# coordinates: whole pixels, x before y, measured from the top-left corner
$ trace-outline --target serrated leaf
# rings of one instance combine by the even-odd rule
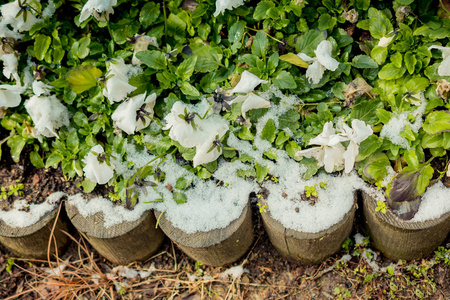
[[[160,4],[152,1],[148,1],[142,8],[140,12],[139,19],[139,20],[143,27],[148,27],[156,21],[160,14]]]
[[[385,63],[388,53],[387,47],[375,46],[371,51],[371,56],[377,64],[381,65]]]
[[[300,67],[305,68],[307,69],[309,66],[308,64],[295,54],[293,53],[289,53],[279,57],[279,59],[290,63]]]
[[[180,88],[183,94],[194,97],[200,97],[200,93],[199,92],[196,88],[186,81],[182,81],[180,85]]]
[[[262,20],[266,18],[267,13],[270,9],[275,7],[275,5],[272,1],[264,0],[258,3],[255,9],[253,16],[254,20],[258,21]]]
[[[22,136],[18,135],[13,136],[7,140],[7,144],[10,148],[11,159],[12,158],[14,162],[18,163],[20,159],[20,155],[26,143],[26,141]]]
[[[176,72],[177,76],[183,80],[188,80],[192,75],[195,69],[195,66],[197,61],[197,57],[196,56],[192,56],[185,60],[177,67]]]
[[[300,118],[300,114],[295,110],[292,110],[292,109],[281,115],[278,119],[279,125],[279,129],[282,130],[288,128],[291,132],[295,132],[300,126],[299,120]]]
[[[71,70],[66,74],[65,78],[69,86],[75,93],[79,94],[90,89],[91,88],[97,85],[97,80],[102,76],[102,72],[97,68],[93,66],[80,66]]]
[[[301,52],[307,55],[312,57],[315,56],[314,51],[317,47],[325,38],[323,34],[323,32],[316,30],[310,30],[305,34],[300,37],[297,41],[295,45],[296,49],[297,52]]]
[[[405,65],[410,75],[411,73],[411,76],[414,72],[415,68],[415,66],[417,62],[416,56],[410,52],[407,52],[404,57]]]
[[[53,152],[47,159],[45,165],[46,168],[52,167],[56,168],[59,163],[64,159],[64,157],[61,153],[57,152]]]
[[[358,68],[378,68],[378,64],[375,61],[375,60],[366,55],[357,55],[359,56],[355,56],[352,61],[352,66]]]
[[[404,67],[399,68],[392,63],[388,63],[379,71],[378,75],[380,79],[390,80],[395,79],[401,78],[406,71],[406,68]]]
[[[261,139],[269,141],[271,143],[273,143],[276,137],[276,135],[277,129],[273,120],[274,119],[269,119],[265,126],[264,127],[261,133]]]
[[[263,30],[259,30],[256,34],[251,47],[252,51],[252,55],[253,54],[259,57],[263,57],[266,55],[268,44],[268,39],[264,31]]]
[[[333,29],[337,22],[337,20],[336,18],[331,16],[328,14],[325,14],[321,15],[318,21],[318,27],[320,30],[324,30]]]
[[[279,72],[273,80],[273,84],[279,88],[282,89],[295,89],[297,86],[293,76],[288,72],[283,70],[284,71]]]
[[[166,64],[167,64],[165,56],[162,52],[154,50],[144,50],[146,51],[141,51],[136,53],[136,57],[144,64],[153,69],[157,70],[161,70],[166,69]]]
[[[264,179],[270,170],[268,166],[264,166],[256,162],[255,165],[257,181],[259,183],[261,183]]]
[[[372,100],[370,101],[362,101],[353,107],[350,116],[351,119],[358,119],[363,121],[367,124],[370,125],[374,125],[378,123],[379,119],[377,115],[377,111],[378,109],[382,109],[384,106],[382,101],[376,100]]]

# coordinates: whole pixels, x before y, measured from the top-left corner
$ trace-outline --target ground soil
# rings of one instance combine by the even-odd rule
[[[445,241],[447,246],[435,254],[421,260],[406,262],[393,262],[384,258],[379,252],[375,263],[382,268],[395,264],[392,272],[375,272],[362,254],[371,245],[350,245],[318,266],[303,266],[297,262],[290,262],[278,254],[271,244],[262,224],[258,208],[255,203],[252,208],[256,240],[248,254],[232,266],[242,265],[246,270],[240,278],[222,278],[221,274],[229,267],[208,267],[197,263],[179,250],[170,240],[166,239],[160,251],[146,262],[136,263],[128,266],[135,270],[156,269],[148,278],[125,278],[118,274],[110,274],[115,266],[100,256],[73,230],[71,234],[74,240],[65,254],[58,259],[59,265],[65,269],[59,272],[57,264],[16,257],[0,245],[0,299],[185,299],[189,300],[204,299],[400,299],[450,299],[450,240]],[[31,166],[9,165],[2,164],[0,171],[0,186],[4,186],[18,179],[23,181],[26,200],[29,194],[30,203],[36,202],[38,197],[45,197],[53,191],[80,192],[73,183],[65,182],[60,170],[36,170]],[[351,260],[341,265],[337,261],[347,254],[352,254]],[[363,231],[359,224],[355,224],[353,234]],[[50,270],[51,265],[56,271]]]

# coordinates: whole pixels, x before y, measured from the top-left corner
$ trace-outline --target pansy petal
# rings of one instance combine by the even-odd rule
[[[450,56],[443,60],[439,66],[438,71],[439,76],[450,76]]]
[[[359,147],[356,143],[352,142],[350,142],[348,146],[346,151],[343,153],[343,157],[345,161],[345,173],[350,173],[354,166],[356,158],[359,152]]]
[[[295,156],[300,158],[301,157],[311,158],[311,157],[315,158],[318,162],[319,166],[323,166],[324,156],[324,148],[322,147],[315,147],[307,149],[298,151],[299,152],[296,152]]]
[[[315,59],[303,53],[298,53],[297,56],[301,59],[306,62],[311,62],[315,60]]]
[[[445,59],[450,56],[450,47],[446,47],[437,45],[433,45],[429,47],[428,50],[435,49],[442,51],[442,55],[443,59]]]
[[[267,81],[263,80],[262,80],[255,75],[247,71],[244,71],[241,75],[240,81],[238,83],[229,93],[248,93],[253,91],[259,84],[263,83],[267,83]]]
[[[345,148],[340,144],[335,145],[337,146],[331,147],[325,147],[324,150],[324,155],[323,160],[325,171],[329,173],[333,172],[334,168],[342,165],[344,161],[343,156],[344,151],[345,153]]]
[[[367,125],[365,122],[358,119],[354,119],[352,122],[352,126],[355,136],[352,140],[356,143],[359,144],[373,134],[373,131],[370,125]]]
[[[322,78],[324,73],[325,69],[316,59],[308,68],[306,71],[306,76],[310,82],[314,84],[318,84]]]
[[[14,107],[18,106],[21,102],[21,94],[24,90],[25,89],[16,85],[0,85],[0,107]]]
[[[83,162],[86,164],[83,169],[85,177],[91,181],[100,184],[105,184],[114,176],[113,165],[109,166],[106,162],[100,162],[97,157],[97,156],[92,153],[93,152],[100,154],[104,152],[103,146],[99,145],[95,145],[97,146],[92,147],[89,153],[83,158]]]
[[[221,13],[225,11],[226,9],[231,10],[235,8],[244,4],[244,1],[242,0],[217,0],[216,3],[216,10],[214,13],[214,17],[216,17]]]
[[[270,102],[263,98],[253,93],[249,93],[241,108],[242,115],[245,117],[246,112],[253,109],[266,108],[271,106]]]
[[[316,57],[320,64],[324,66],[327,70],[335,71],[339,66],[339,62],[335,59],[332,56],[332,45],[330,41],[324,40],[319,44],[317,48],[314,52],[316,55]]]

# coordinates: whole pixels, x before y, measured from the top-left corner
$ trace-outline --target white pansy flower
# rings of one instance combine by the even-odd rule
[[[137,131],[141,130],[149,125],[154,113],[153,108],[155,104],[156,98],[156,94],[154,93],[146,97],[146,94],[142,94],[138,95],[119,105],[114,112],[111,117],[114,121],[117,127],[118,127],[130,135]]]
[[[136,57],[136,53],[147,50],[149,45],[156,46],[154,47],[159,47],[159,46],[155,37],[151,37],[144,35],[137,35],[137,33],[133,39],[132,38],[133,47],[133,51],[132,64],[135,65],[140,65],[142,62]]]
[[[391,43],[395,36],[396,35],[393,35],[389,37],[383,37],[379,40],[378,45],[378,46],[382,47],[386,47]]]
[[[242,116],[246,119],[246,112],[253,109],[266,108],[270,107],[270,102],[263,98],[251,92],[246,95],[241,96],[237,96],[236,98],[229,102],[230,105],[234,103],[244,102],[243,103],[241,109]]]
[[[225,134],[229,128],[225,121],[220,117],[212,117],[206,121],[203,125],[203,131],[207,130],[205,140],[200,144],[196,146],[196,153],[193,159],[193,166],[196,167],[199,165],[208,163],[216,160],[222,153],[222,148],[220,144],[220,140]]]
[[[17,56],[13,53],[9,53],[11,54],[4,54],[0,55],[0,60],[4,61],[3,62],[3,74],[6,78],[10,79],[14,79],[17,81],[21,80],[20,79],[17,68],[18,66],[18,60]]]
[[[180,143],[184,147],[190,148],[200,144],[204,141],[205,137],[205,133],[198,128],[202,120],[198,118],[196,114],[185,111],[186,106],[183,102],[179,101],[174,103],[170,113],[164,118],[167,123],[163,130],[170,130],[169,135],[170,138]]]
[[[446,47],[435,45],[433,45],[428,48],[429,50],[433,49],[437,49],[443,52],[442,53],[443,60],[440,65],[438,69],[438,72],[439,76],[450,76],[450,47]]]
[[[103,95],[108,98],[111,104],[115,102],[119,102],[125,99],[129,93],[133,92],[136,88],[128,83],[129,75],[132,71],[133,66],[125,64],[123,58],[116,58],[108,63],[107,74],[107,79],[105,83],[105,87],[103,90]]]
[[[365,124],[365,122],[357,119],[352,120],[352,127],[350,128],[347,124],[343,123],[343,133],[341,133],[341,136],[346,137],[350,141],[348,147],[343,155],[345,162],[345,172],[348,173],[353,169],[356,159],[356,157],[359,153],[359,144],[373,134],[373,130],[372,130],[371,126]]]
[[[79,19],[80,23],[86,20],[92,15],[99,21],[109,21],[109,14],[113,14],[114,12],[113,6],[117,6],[117,0],[88,0],[82,9]]]
[[[32,119],[35,125],[37,132],[47,137],[58,137],[58,136],[55,130],[63,126],[70,126],[69,116],[69,112],[67,108],[59,101],[55,95],[46,97],[42,97],[34,96],[27,100],[25,104],[25,108]]]
[[[255,75],[247,71],[244,71],[241,75],[240,81],[238,83],[233,89],[227,92],[232,94],[237,93],[248,93],[254,91],[254,90],[259,84],[263,83],[267,83],[267,81],[266,80],[262,80]]]
[[[15,107],[19,105],[21,101],[21,94],[24,90],[24,88],[17,85],[0,85],[0,107]]]
[[[89,153],[83,158],[83,162],[86,164],[83,169],[85,177],[91,181],[98,184],[105,184],[113,177],[114,173],[113,169],[113,165],[109,165],[104,161],[98,161],[103,159],[99,158],[104,152],[102,145],[97,145],[92,147]],[[97,153],[95,154],[91,152]]]
[[[231,10],[244,4],[244,1],[242,0],[217,0],[216,3],[216,10],[214,14],[214,17],[216,17],[221,13],[223,13],[226,9]]]
[[[450,164],[448,164],[446,175],[448,177],[450,177]]]
[[[306,72],[306,76],[310,82],[314,84],[318,84],[322,78],[325,70],[329,70],[334,71],[339,67],[339,62],[332,57],[332,45],[330,41],[324,40],[319,44],[314,52],[316,55],[316,58],[312,58],[307,55],[303,53],[299,53],[296,55],[306,62],[311,62]]]
[[[317,136],[309,141],[309,145],[320,145],[320,147],[315,147],[299,151],[295,155],[298,157],[306,157],[310,158],[313,157],[317,160],[320,167],[324,166],[326,172],[331,173],[335,167],[339,167],[343,165],[344,161],[343,155],[345,151],[345,147],[340,142],[348,140],[348,139],[339,135],[335,133],[332,122],[330,121],[325,124],[322,133]]]
[[[21,1],[21,6],[19,5],[19,1],[17,0],[0,6],[0,10],[2,17],[1,23],[8,24],[17,32],[29,31],[34,24],[43,21],[35,17],[34,13],[35,8],[28,2],[24,0]],[[26,18],[24,17],[26,13]]]

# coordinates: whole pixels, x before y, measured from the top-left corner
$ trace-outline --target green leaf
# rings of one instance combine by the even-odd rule
[[[33,151],[31,152],[30,153],[30,161],[35,167],[40,168],[44,168],[44,163],[41,157],[37,151]]]
[[[279,124],[279,129],[282,130],[288,128],[291,132],[295,132],[300,126],[299,120],[300,118],[300,114],[295,110],[291,109],[285,113],[280,116],[279,116],[278,120]]]
[[[281,89],[293,89],[297,88],[297,85],[295,81],[293,76],[288,72],[283,70],[284,71],[279,72],[275,78],[273,78],[273,81],[274,85]]]
[[[394,115],[391,112],[387,111],[384,109],[381,108],[377,110],[376,114],[379,119],[383,124],[387,124],[392,117]]]
[[[321,15],[318,21],[318,27],[320,30],[324,30],[333,29],[337,22],[337,19],[334,17],[332,17],[328,14],[325,14]]]
[[[263,129],[261,133],[261,139],[269,141],[271,143],[273,143],[276,137],[276,135],[277,129],[273,120],[274,119],[269,119]]]
[[[443,134],[441,133],[442,134],[429,135],[425,135],[422,140],[421,145],[424,148],[436,148],[443,147],[444,141]]]
[[[366,166],[363,170],[366,177],[375,181],[379,181],[379,180],[384,178],[387,174],[388,173],[387,168],[390,164],[390,163],[386,156],[386,159],[383,159],[377,160],[370,164]]]
[[[228,37],[229,42],[233,44],[236,43],[240,43],[241,41],[245,30],[246,22],[242,20],[236,22],[230,27]],[[263,1],[258,4],[258,5],[262,3]]]
[[[207,179],[211,177],[211,173],[206,169],[207,168],[201,167],[199,171],[197,172],[197,176],[198,176],[203,179]]]
[[[255,166],[256,172],[257,182],[260,183],[262,182],[270,170],[268,166],[263,166],[258,163],[259,162],[255,162]]]
[[[69,86],[75,93],[79,94],[90,89],[91,88],[97,85],[97,80],[102,76],[102,72],[97,68],[93,66],[80,66],[71,70],[66,74],[65,78]]]
[[[254,20],[259,21],[265,19],[266,19],[267,13],[270,9],[275,7],[275,5],[272,1],[264,0],[265,1],[260,1],[257,5],[254,12],[253,17]]]
[[[167,20],[167,25],[168,35],[173,37],[177,40],[184,38],[186,33],[185,32],[187,24],[175,14],[170,14]]]
[[[450,112],[448,111],[434,111],[429,114],[426,118],[424,123],[423,126],[424,131],[428,133],[429,134],[434,134],[446,131],[450,131]]]
[[[186,81],[182,81],[180,85],[180,88],[183,94],[194,97],[200,97],[200,93],[199,92],[196,88]]]
[[[259,30],[256,34],[251,47],[252,51],[252,55],[253,54],[259,57],[263,57],[266,55],[268,44],[268,39],[264,31],[263,30]]]
[[[184,190],[185,189],[190,185],[192,181],[191,179],[186,179],[185,177],[181,177],[177,179],[176,184],[176,188],[180,190]]]
[[[404,130],[400,132],[400,136],[404,137],[405,138],[410,141],[415,141],[416,139],[416,137],[414,133],[411,129],[409,125],[407,124],[406,123]]]
[[[22,136],[18,135],[13,136],[7,140],[7,145],[10,147],[11,151],[10,149],[11,158],[12,158],[14,162],[18,163],[20,159],[20,155],[26,143],[26,141]]]
[[[389,80],[401,78],[406,71],[406,68],[404,67],[399,68],[392,63],[388,63],[379,71],[378,75],[380,79],[384,79]]]
[[[297,52],[301,52],[309,56],[315,56],[314,51],[320,43],[321,42],[325,39],[323,32],[316,30],[310,30],[305,34],[300,37],[297,41],[295,45]]]
[[[158,70],[166,69],[166,64],[167,64],[165,56],[161,51],[151,50],[144,50],[146,51],[141,51],[136,53],[136,57],[143,63],[149,67],[153,69]]]
[[[197,60],[197,56],[192,56],[182,62],[177,68],[176,72],[177,76],[183,80],[189,80],[192,75],[194,71]]]
[[[304,158],[301,160],[301,164],[306,166],[307,170],[302,176],[303,179],[306,180],[310,179],[311,177],[317,173],[320,168],[316,159],[314,158]]]
[[[415,77],[417,78],[410,79],[405,85],[409,92],[419,92],[424,90],[429,86],[430,82],[427,78],[421,77]]]
[[[53,152],[47,159],[46,161],[45,168],[54,167],[55,169],[62,160],[63,162],[64,156],[59,152]]]
[[[242,126],[241,131],[239,131],[238,136],[240,139],[245,140],[251,140],[251,142],[254,138],[254,136],[251,132],[250,129],[245,126]]]
[[[371,56],[377,64],[381,65],[385,63],[388,53],[387,47],[375,46],[371,51]]]
[[[293,53],[289,53],[279,57],[279,59],[290,63],[300,67],[308,69],[307,68],[310,66],[298,56]]]
[[[367,10],[370,6],[370,0],[356,0],[355,3],[355,7],[359,10]]]
[[[78,57],[82,59],[89,55],[90,50],[89,47],[89,46],[91,42],[90,35],[89,35],[82,38],[78,41],[79,43],[77,54]]]
[[[405,65],[410,75],[411,73],[411,76],[414,72],[415,68],[415,66],[417,62],[416,56],[410,52],[407,52],[404,57]]]
[[[424,193],[426,189],[429,185],[430,181],[432,178],[434,173],[434,169],[429,165],[425,165],[421,170],[417,180],[417,184],[416,188],[418,193],[417,196],[418,196]]]
[[[364,160],[365,159],[377,151],[383,144],[383,139],[375,135],[372,135],[360,143],[359,149],[359,153],[356,159],[358,161]]]
[[[219,47],[212,47],[203,43],[190,43],[190,47],[193,53],[193,55],[197,57],[197,62],[195,66],[195,70],[199,72],[211,72],[218,68],[221,64],[221,62],[223,55]]]
[[[352,61],[352,66],[358,68],[378,68],[378,64],[375,61],[375,60],[366,55],[357,55],[359,56],[355,56]]]
[[[47,52],[51,43],[51,37],[41,34],[39,34],[35,36],[34,49],[35,56],[37,59],[42,61],[44,59],[45,55]]]
[[[140,22],[143,27],[148,27],[154,23],[156,21],[160,14],[160,4],[152,1],[145,3],[140,12],[139,19]]]
[[[417,154],[415,150],[409,150],[404,153],[404,158],[407,164],[412,167],[414,168],[418,168],[419,166],[419,160],[417,156]]]
[[[94,189],[96,187],[97,183],[91,181],[87,178],[85,178],[81,184],[82,188],[83,186],[83,191],[86,193],[91,193]]]
[[[363,121],[367,124],[370,125],[374,125],[378,123],[379,119],[377,115],[377,111],[378,109],[382,109],[384,106],[382,101],[378,100],[373,100],[369,101],[362,101],[354,106],[350,114],[350,118],[353,119],[358,119]]]

